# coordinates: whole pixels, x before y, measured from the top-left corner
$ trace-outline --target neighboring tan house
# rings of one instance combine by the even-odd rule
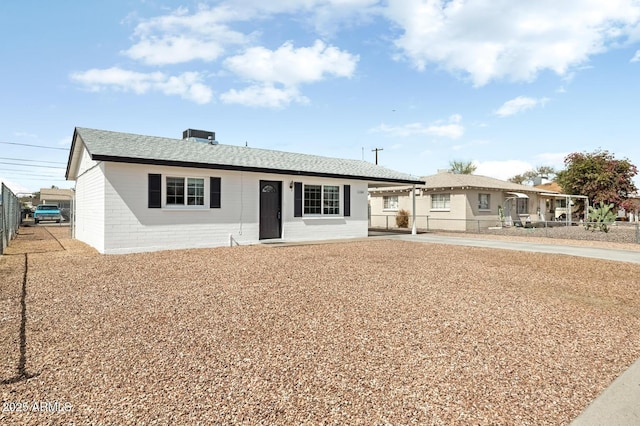
[[[41,188],[40,192],[39,201],[40,204],[57,204],[65,220],[69,220],[75,193],[73,189],[45,188]]]
[[[631,202],[631,206],[626,210],[623,208],[618,211],[618,216],[619,220],[627,220],[631,222],[636,222],[640,221],[639,215],[640,209],[640,193],[635,193],[633,194],[629,194],[628,198]]]
[[[219,144],[215,140],[214,133],[188,129],[180,139],[139,135],[83,128],[75,128],[65,178],[76,181],[74,237],[98,249],[99,253],[124,253],[256,243],[265,240],[297,241],[360,237],[368,236],[367,191],[370,185],[409,185],[421,183],[418,178],[366,162]]]
[[[415,199],[418,228],[465,231],[483,229],[499,226],[520,225],[527,222],[536,222],[542,219],[539,214],[541,194],[548,191],[480,175],[466,174],[455,174],[445,170],[434,175],[422,177],[424,184],[416,186]],[[412,187],[407,186],[399,186],[390,188],[370,188],[370,227],[395,227],[395,216],[400,209],[412,211],[413,200],[411,196]]]

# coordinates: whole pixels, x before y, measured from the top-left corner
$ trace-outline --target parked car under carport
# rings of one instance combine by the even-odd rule
[[[36,207],[33,215],[35,224],[37,224],[41,221],[54,221],[60,224],[63,219],[61,212],[57,205],[53,204],[41,204]]]

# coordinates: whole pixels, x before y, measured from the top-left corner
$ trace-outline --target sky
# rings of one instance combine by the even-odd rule
[[[64,178],[74,126],[178,138],[186,128],[214,131],[220,143],[375,162],[375,148],[382,166],[417,176],[431,175],[455,161],[474,162],[477,174],[505,179],[543,165],[564,169],[564,159],[569,153],[605,150],[640,167],[640,0],[540,0],[524,2],[509,0],[258,0],[207,1],[137,0],[85,1],[9,0],[0,2],[0,178],[17,194],[52,187],[71,188],[75,183]]]

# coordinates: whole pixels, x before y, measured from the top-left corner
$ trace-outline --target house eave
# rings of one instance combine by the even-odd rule
[[[69,152],[69,156],[67,164],[67,166],[65,174],[65,179],[68,180],[74,180],[75,176],[74,175],[71,179],[70,176],[71,168],[74,157],[75,150],[76,144],[76,140],[78,139],[78,135],[77,128],[74,128],[74,132],[72,138],[72,142],[71,147]]]
[[[283,169],[254,167],[224,164],[206,163],[156,159],[128,157],[104,155],[91,155],[92,160],[97,161],[137,164],[183,167],[218,170],[240,171],[258,173],[267,173],[287,175],[293,175],[342,179],[397,184],[419,184],[424,182],[418,180],[410,180],[379,177],[371,176],[349,175],[306,171]]]

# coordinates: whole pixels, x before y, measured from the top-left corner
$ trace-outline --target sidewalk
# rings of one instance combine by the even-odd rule
[[[571,424],[573,426],[583,426],[612,425],[625,426],[640,425],[640,360],[638,360],[612,383],[609,387],[592,402]]]
[[[634,426],[640,425],[640,358],[621,375],[606,389],[572,422],[570,426],[597,426],[601,425]],[[584,257],[640,264],[640,251],[623,250],[589,247],[568,246],[499,240],[445,236],[429,234],[420,234],[416,235],[402,234],[372,233],[371,237],[377,237],[424,243],[448,244],[499,249],[513,250]],[[635,278],[638,280],[636,284],[640,285],[640,278]]]
[[[369,236],[425,243],[449,244],[478,247],[533,252],[585,257],[608,260],[635,263],[640,264],[640,251],[625,250],[591,247],[570,246],[554,244],[546,244],[527,242],[490,239],[457,237],[432,234],[417,234],[419,235],[379,233],[371,232]]]

